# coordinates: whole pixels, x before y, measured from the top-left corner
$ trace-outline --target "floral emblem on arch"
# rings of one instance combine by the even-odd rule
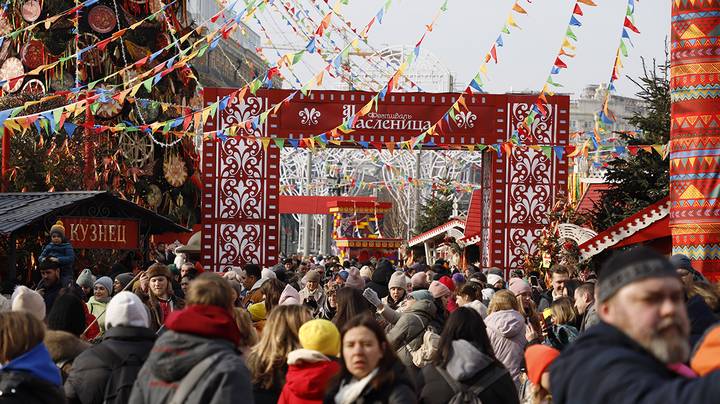
[[[322,113],[315,108],[309,108],[305,107],[307,108],[302,109],[298,114],[301,119],[301,123],[309,126],[318,124],[318,120]]]
[[[456,122],[458,127],[462,129],[468,129],[474,127],[474,122],[476,121],[477,117],[473,112],[469,111],[464,111],[456,114]]]

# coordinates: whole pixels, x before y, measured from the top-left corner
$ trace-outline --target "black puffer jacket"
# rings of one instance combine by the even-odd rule
[[[118,326],[107,329],[103,341],[97,346],[91,348],[82,353],[75,359],[72,370],[64,386],[66,395],[70,403],[92,404],[101,404],[104,398],[105,388],[115,363],[109,363],[105,357],[98,352],[98,346],[104,346],[111,349],[119,358],[131,358],[144,363],[155,341],[155,334],[148,328]]]
[[[406,368],[400,362],[396,362],[392,370],[395,375],[394,382],[383,384],[378,390],[369,385],[365,388],[354,404],[413,404],[417,403],[415,385],[411,380]],[[335,383],[327,394],[323,402],[325,404],[335,404],[334,398],[338,391],[341,384],[350,381],[346,378],[339,383]]]
[[[466,341],[456,339],[453,343],[453,352],[445,370],[452,378],[470,389],[473,384],[485,378],[486,382],[486,388],[476,396],[484,403],[507,404],[519,404],[518,394],[512,377],[499,361],[486,355]],[[430,365],[423,368],[417,381],[418,386],[423,386],[420,395],[420,403],[427,404],[446,404],[455,394],[452,388],[439,372],[436,366]]]
[[[620,330],[604,322],[589,329],[563,351],[561,356],[549,367],[553,404],[604,404],[608,403],[624,404],[717,403],[720,396],[720,371],[716,371],[702,378],[688,379],[671,370]]]
[[[0,403],[5,404],[61,404],[66,403],[65,397],[60,388],[44,380],[26,372],[18,372],[10,371],[8,372],[0,372]]]

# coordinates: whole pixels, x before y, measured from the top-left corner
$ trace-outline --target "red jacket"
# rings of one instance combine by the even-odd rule
[[[286,381],[277,404],[321,404],[328,388],[328,383],[340,370],[340,366],[337,361],[330,359],[315,351],[301,349],[290,352],[288,356],[289,367],[286,377]]]

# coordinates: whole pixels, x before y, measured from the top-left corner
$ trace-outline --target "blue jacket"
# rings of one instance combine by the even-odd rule
[[[720,392],[720,371],[716,371],[702,378],[687,379],[670,370],[650,353],[618,329],[601,321],[599,324],[589,329],[563,351],[550,367],[551,391],[554,404],[604,404],[608,403],[619,404],[662,404],[681,403],[685,404],[717,402]]]
[[[53,257],[58,258],[61,267],[65,267],[72,266],[75,260],[75,256],[73,248],[71,244],[67,242],[63,243],[57,244],[50,242],[45,246],[38,260],[42,261],[46,258]]]
[[[6,372],[10,371],[25,372],[29,373],[36,377],[53,384],[57,386],[62,386],[62,380],[60,371],[57,367],[44,344],[40,343],[36,347],[12,360],[6,365],[0,368],[0,372]]]

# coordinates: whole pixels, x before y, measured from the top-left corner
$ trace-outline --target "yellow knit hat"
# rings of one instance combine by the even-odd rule
[[[51,227],[50,231],[50,235],[57,232],[58,234],[59,232],[62,237],[65,237],[65,229],[62,222],[59,220]]]
[[[266,320],[267,313],[264,301],[257,303],[253,304],[248,307],[248,311],[251,316],[251,320],[254,322]]]
[[[304,349],[315,350],[327,356],[338,357],[340,350],[340,344],[341,336],[336,326],[330,321],[322,319],[315,319],[307,322],[300,327],[298,334],[300,344]]]

